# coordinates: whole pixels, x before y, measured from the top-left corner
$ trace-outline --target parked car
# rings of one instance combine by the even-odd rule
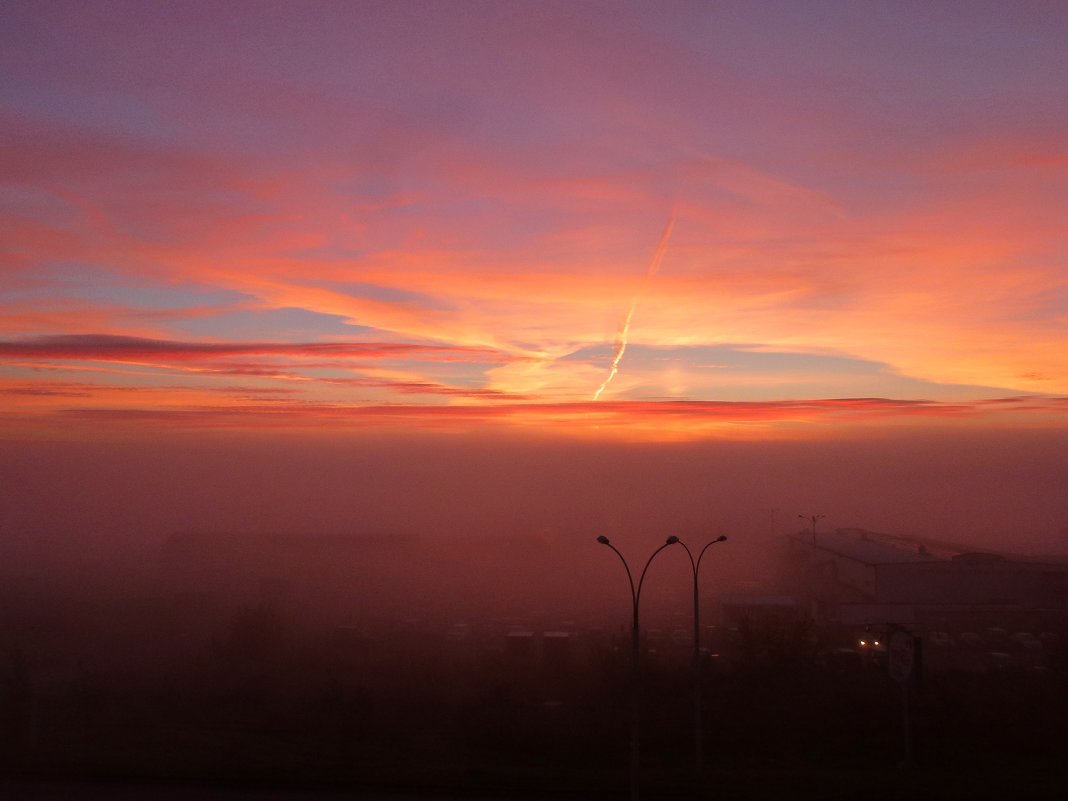
[[[844,671],[859,670],[863,664],[860,653],[854,649],[850,648],[841,647],[836,648],[824,653],[821,660],[829,669]]]
[[[1030,632],[1015,632],[1009,639],[1015,646],[1027,650],[1042,650],[1043,644],[1035,635]]]
[[[989,655],[991,669],[997,671],[1008,670],[1015,666],[1011,655],[1004,652],[990,652]]]
[[[982,639],[978,633],[969,631],[961,633],[958,638],[958,643],[963,647],[975,648],[981,646],[982,642]]]
[[[928,633],[926,640],[933,646],[938,647],[952,647],[955,643],[950,634],[944,631],[933,631]]]

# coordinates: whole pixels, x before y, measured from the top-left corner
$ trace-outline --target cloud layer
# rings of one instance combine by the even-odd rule
[[[432,427],[491,423],[640,436],[796,435],[800,423],[863,427],[922,418],[1061,426],[1068,385],[1068,151],[1063,10],[1023,8],[1008,19],[995,8],[972,5],[950,20],[936,9],[852,7],[798,14],[770,7],[447,3],[301,7],[95,5],[91,8],[22,5],[1,11],[3,91],[0,95],[0,388],[10,433],[89,420],[233,427],[296,425]],[[590,400],[612,371],[613,346],[628,323],[628,349],[596,406]],[[669,217],[674,228],[663,254],[656,250]]]

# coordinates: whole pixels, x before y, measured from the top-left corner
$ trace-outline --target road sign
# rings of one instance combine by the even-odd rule
[[[897,630],[890,635],[888,643],[888,660],[889,672],[892,678],[901,683],[906,682],[912,675],[915,664],[915,649],[913,636],[909,631]]]

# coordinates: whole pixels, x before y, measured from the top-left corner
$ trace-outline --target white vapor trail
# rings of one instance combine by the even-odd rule
[[[593,401],[598,400],[602,393],[618,372],[618,367],[627,347],[630,325],[639,300],[644,293],[649,281],[657,272],[666,252],[674,224],[674,212],[671,213],[662,234],[638,294],[633,298],[623,324],[608,376],[593,395]]]

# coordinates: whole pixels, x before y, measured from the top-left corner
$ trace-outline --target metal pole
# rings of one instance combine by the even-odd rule
[[[698,788],[703,785],[703,729],[701,709],[702,705],[701,692],[700,659],[700,638],[699,601],[697,571],[695,567],[693,584],[694,620],[694,631],[693,652],[694,706],[695,766]]]
[[[694,623],[692,664],[693,674],[693,698],[694,740],[695,772],[699,790],[703,783],[703,770],[704,766],[703,747],[702,689],[700,670],[700,632],[699,573],[700,565],[706,550],[712,545],[726,540],[727,536],[721,536],[703,546],[696,560],[687,545],[682,540],[678,541],[685,549],[691,564],[693,579],[693,604],[694,608],[693,619]]]
[[[816,544],[816,525],[819,520],[823,519],[826,515],[822,514],[817,514],[807,515],[799,514],[798,517],[802,519],[810,521],[811,525],[811,535],[813,544]]]
[[[910,701],[909,680],[901,683],[902,688],[903,710],[903,734],[904,756],[903,766],[907,770],[912,767],[912,752],[910,714]]]
[[[631,801],[639,801],[640,785],[640,651],[639,606],[635,595],[633,602],[632,642],[631,665],[631,734],[630,757],[630,795]]]
[[[632,596],[632,643],[631,666],[631,734],[630,757],[630,801],[639,801],[640,791],[640,722],[641,715],[640,692],[640,634],[639,617],[640,597],[646,574],[652,561],[661,550],[679,541],[673,536],[655,550],[647,560],[636,587],[628,564],[622,554],[604,535],[597,537],[598,542],[611,548],[622,561],[627,574]]]

